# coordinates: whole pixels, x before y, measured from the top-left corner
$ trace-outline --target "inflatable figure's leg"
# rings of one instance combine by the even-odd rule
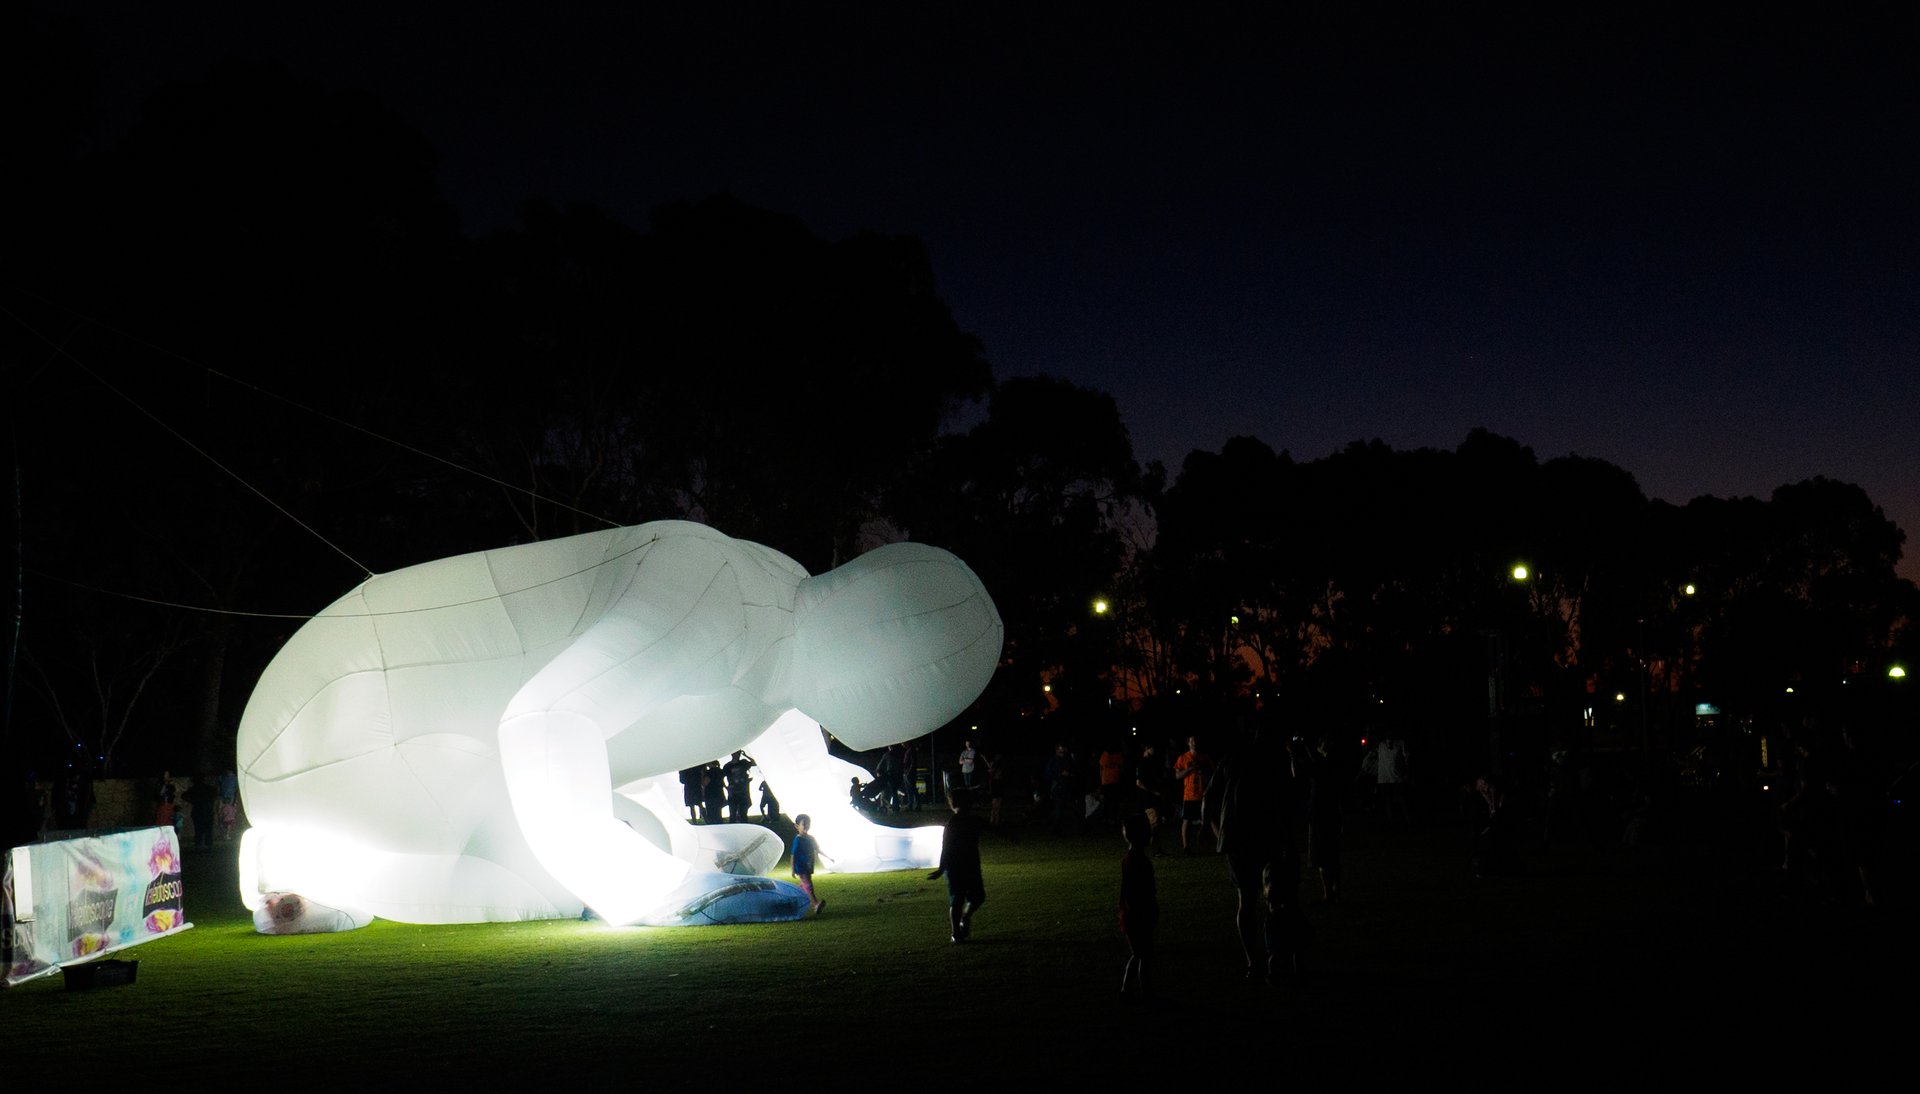
[[[818,866],[821,873],[857,873],[929,868],[938,862],[943,831],[937,824],[903,829],[877,824],[857,811],[847,799],[850,777],[872,777],[866,770],[830,755],[819,724],[800,712],[790,710],[747,747],[780,795],[783,811],[789,816],[810,815],[812,833],[826,857]]]

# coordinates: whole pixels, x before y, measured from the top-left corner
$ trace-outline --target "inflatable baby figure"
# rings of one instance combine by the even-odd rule
[[[736,898],[775,883],[753,876],[779,859],[781,844],[761,825],[690,825],[681,813],[677,771],[747,748],[795,811],[809,811],[835,833],[821,845],[853,868],[917,867],[937,855],[938,829],[902,832],[855,818],[843,795],[847,765],[828,756],[821,726],[860,751],[918,736],[959,715],[983,690],[1001,655],[1002,622],[977,576],[949,552],[909,542],[881,547],[816,577],[780,553],[691,522],[662,521],[443,559],[372,577],[303,625],[267,667],[244,712],[237,741],[241,795],[250,825],[241,845],[242,900],[258,909],[268,893],[292,892],[361,923],[370,915],[417,923],[476,922],[595,915],[612,923],[778,918]]]

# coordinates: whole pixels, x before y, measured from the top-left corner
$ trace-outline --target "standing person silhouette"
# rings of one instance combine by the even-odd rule
[[[205,850],[214,847],[215,827],[215,812],[218,799],[218,790],[210,779],[202,774],[194,777],[189,787],[183,795],[188,804],[195,848]]]
[[[1002,823],[1004,799],[1008,783],[1012,775],[1004,755],[998,753],[985,762],[987,792],[989,800],[989,824],[996,827]]]
[[[983,824],[971,811],[972,791],[958,787],[949,794],[949,804],[952,814],[945,826],[939,866],[927,876],[930,881],[946,877],[949,896],[950,941],[957,944],[969,940],[974,915],[986,899],[979,847]]]
[[[178,825],[176,794],[170,775],[163,777],[155,805],[154,824],[160,827],[172,827]]]
[[[900,793],[904,809],[910,812],[917,812],[921,806],[919,783],[916,770],[918,761],[916,742],[910,740],[901,744],[900,759]]]
[[[1331,751],[1335,747],[1323,736],[1316,747],[1310,748],[1296,737],[1293,749],[1297,773],[1305,780],[1308,862],[1319,874],[1323,905],[1339,904],[1343,865],[1341,861],[1343,792],[1346,782],[1344,763],[1336,767]]]
[[[73,763],[68,766],[57,788],[52,800],[53,826],[56,831],[77,831],[89,828],[96,801],[94,784],[90,768],[83,763]]]
[[[683,791],[683,803],[689,811],[689,823],[698,823],[701,818],[700,814],[704,801],[703,778],[704,767],[698,766],[679,770],[679,778]]]
[[[1166,768],[1154,742],[1148,741],[1143,746],[1133,768],[1132,810],[1141,812],[1145,815],[1149,828],[1149,842],[1151,853],[1156,856],[1166,855],[1160,844],[1161,833],[1168,819],[1168,804],[1163,793],[1166,776]]]
[[[1181,782],[1182,790],[1180,819],[1181,823],[1180,833],[1183,853],[1193,854],[1199,845],[1198,836],[1204,836],[1206,817],[1203,801],[1207,786],[1214,772],[1214,760],[1198,749],[1198,736],[1189,736],[1187,740],[1188,748],[1175,762],[1174,777]]]
[[[1079,790],[1080,780],[1076,758],[1068,745],[1063,742],[1056,745],[1055,753],[1047,762],[1044,772],[1051,809],[1051,822],[1056,831],[1069,828],[1077,834],[1084,828],[1086,812]]]
[[[718,761],[710,761],[702,770],[702,790],[703,798],[701,812],[703,822],[711,824],[721,823],[726,803],[725,774]]]
[[[1128,955],[1120,988],[1123,999],[1137,995],[1143,1003],[1152,999],[1150,971],[1154,964],[1155,938],[1159,917],[1156,880],[1148,848],[1150,828],[1144,812],[1129,811],[1121,826],[1127,849],[1122,858],[1119,906],[1119,927],[1128,944]]]
[[[898,812],[897,797],[900,791],[899,754],[895,746],[889,744],[883,750],[876,763],[874,780],[870,788],[879,809],[884,812]]]
[[[1110,823],[1120,820],[1128,808],[1127,793],[1128,755],[1117,743],[1109,742],[1097,756],[1096,764],[1099,775],[1098,814],[1102,820]]]
[[[748,823],[752,797],[752,787],[751,772],[757,761],[742,750],[735,750],[728,762],[721,767],[725,784],[728,819],[730,823]]]
[[[1245,978],[1273,983],[1288,966],[1296,976],[1304,974],[1306,947],[1312,931],[1299,905],[1300,857],[1294,822],[1299,812],[1299,790],[1289,752],[1270,741],[1273,732],[1256,725],[1247,743],[1221,764],[1206,789],[1205,813],[1218,819],[1218,849],[1227,859],[1229,881],[1236,891],[1235,925],[1246,961]]]
[[[1363,759],[1362,774],[1371,773],[1375,780],[1376,805],[1385,810],[1389,824],[1401,823],[1411,825],[1412,819],[1409,796],[1410,772],[1409,752],[1405,741],[1390,730],[1381,736]]]
[[[963,746],[958,755],[958,764],[961,787],[970,789],[974,786],[978,755],[972,739],[963,741]]]

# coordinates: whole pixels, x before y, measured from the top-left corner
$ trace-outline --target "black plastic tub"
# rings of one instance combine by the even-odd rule
[[[62,966],[67,990],[91,990],[96,988],[131,984],[136,980],[138,960],[102,959],[81,964]]]

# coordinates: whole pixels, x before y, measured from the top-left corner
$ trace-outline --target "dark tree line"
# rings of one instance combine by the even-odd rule
[[[1723,726],[1749,726],[1758,734],[1804,711],[1861,719],[1893,716],[1887,671],[1911,656],[1916,589],[1896,574],[1903,535],[1857,486],[1821,478],[1779,487],[1768,500],[1701,497],[1681,507],[1647,499],[1629,474],[1602,461],[1572,455],[1543,461],[1511,439],[1475,430],[1454,451],[1394,451],[1374,441],[1302,464],[1252,438],[1231,439],[1219,453],[1194,452],[1156,507],[1160,537],[1137,571],[1143,633],[1133,661],[1143,694],[1165,696],[1170,684],[1216,695],[1265,694],[1280,715],[1360,733],[1388,728],[1426,743],[1461,773],[1508,762],[1537,765],[1550,749],[1591,747],[1606,740],[1674,749],[1700,743],[1695,704],[1718,708]],[[1169,679],[1150,653],[1173,649]]]
[[[1813,694],[1841,679],[1866,681],[1909,648],[1915,589],[1894,575],[1903,537],[1856,486],[1819,479],[1784,486],[1770,498],[1650,503],[1624,470],[1580,456],[1540,460],[1517,441],[1476,431],[1452,451],[1397,451],[1375,440],[1303,463],[1250,437],[1189,455],[1175,476],[1139,464],[1111,397],[1048,378],[994,379],[983,347],[948,314],[918,240],[875,235],[822,240],[795,218],[715,196],[658,209],[647,226],[623,225],[596,208],[529,201],[515,230],[469,239],[437,188],[431,147],[377,101],[258,67],[229,66],[159,94],[124,139],[86,145],[84,110],[16,129],[17,195],[5,228],[8,700],[0,757],[45,772],[75,756],[104,757],[118,771],[223,767],[252,681],[298,622],[371,573],[467,551],[667,517],[693,518],[785,551],[816,572],[895,536],[948,546],[980,571],[1008,624],[1004,666],[969,718],[1009,734],[1086,740],[1139,718],[1169,727],[1275,713],[1354,729],[1387,721],[1444,739],[1463,756],[1582,729],[1601,700],[1625,688],[1672,733],[1681,701],[1697,694],[1758,715],[1792,681]]]

